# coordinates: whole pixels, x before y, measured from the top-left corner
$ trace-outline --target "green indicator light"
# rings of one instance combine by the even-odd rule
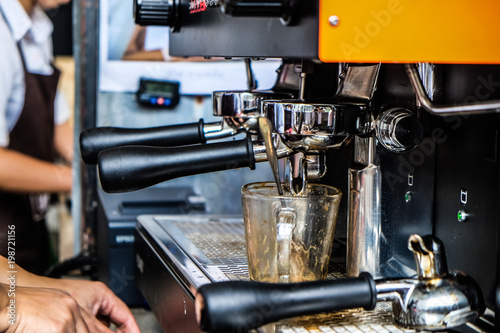
[[[412,199],[412,195],[410,191],[408,191],[407,193],[406,191],[405,198],[405,202],[410,202]]]
[[[469,215],[465,210],[459,210],[457,213],[457,218],[459,222],[465,222],[467,219]]]

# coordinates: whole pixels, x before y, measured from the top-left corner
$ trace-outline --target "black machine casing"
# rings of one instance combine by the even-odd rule
[[[260,17],[232,17],[224,14],[217,7],[209,8],[203,12],[190,14],[190,0],[180,0],[179,17],[180,27],[178,32],[170,34],[169,45],[170,54],[174,56],[239,57],[270,58],[301,58],[308,59],[317,58],[318,50],[318,27],[317,6],[313,2],[302,11],[297,25],[284,26],[278,18]]]
[[[433,234],[443,241],[447,252],[448,268],[465,272],[478,281],[483,291],[488,307],[493,310],[498,307],[500,284],[499,270],[500,180],[500,114],[436,116],[419,109],[421,120],[424,126],[424,137],[419,146],[409,152],[399,153],[391,152],[378,145],[376,151],[376,164],[380,165],[382,174],[382,209],[381,266],[390,265],[392,270],[399,270],[394,264],[413,269],[414,263],[413,255],[407,249],[407,239],[412,233]],[[460,103],[469,96],[475,96],[476,91],[489,92],[489,98],[500,98],[500,90],[489,91],[484,87],[485,77],[500,84],[500,67],[491,65],[437,65],[436,71],[440,74],[436,98],[439,102],[447,104]],[[377,94],[380,104],[404,105],[415,111],[415,100],[402,65],[382,65]],[[329,163],[329,172],[324,181],[343,190],[347,188],[347,177],[343,163]],[[346,156],[346,152],[332,150],[328,161],[335,161]],[[463,211],[469,216],[461,223],[457,215]],[[341,230],[343,221],[339,221]]]

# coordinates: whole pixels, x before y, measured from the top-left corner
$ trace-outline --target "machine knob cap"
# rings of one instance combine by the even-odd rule
[[[385,148],[391,151],[400,152],[407,151],[416,147],[421,141],[423,137],[423,127],[420,121],[411,111],[400,108],[393,108],[381,114],[375,124],[377,138]]]
[[[135,23],[144,26],[152,25],[161,26],[167,26],[174,27],[177,20],[177,1],[171,0],[134,0],[134,11]]]

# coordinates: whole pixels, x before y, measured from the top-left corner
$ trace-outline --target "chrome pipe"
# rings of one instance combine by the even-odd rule
[[[406,64],[405,67],[417,99],[420,104],[424,109],[432,114],[441,116],[458,115],[456,114],[464,115],[494,113],[500,112],[500,100],[485,101],[469,104],[445,105],[441,106],[434,103],[430,100],[426,92],[423,84],[418,72],[417,64]]]

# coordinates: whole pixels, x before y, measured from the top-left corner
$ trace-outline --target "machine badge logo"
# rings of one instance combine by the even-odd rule
[[[190,0],[190,5],[189,9],[191,14],[205,11],[208,7],[212,7],[220,5],[219,4],[219,0]]]

